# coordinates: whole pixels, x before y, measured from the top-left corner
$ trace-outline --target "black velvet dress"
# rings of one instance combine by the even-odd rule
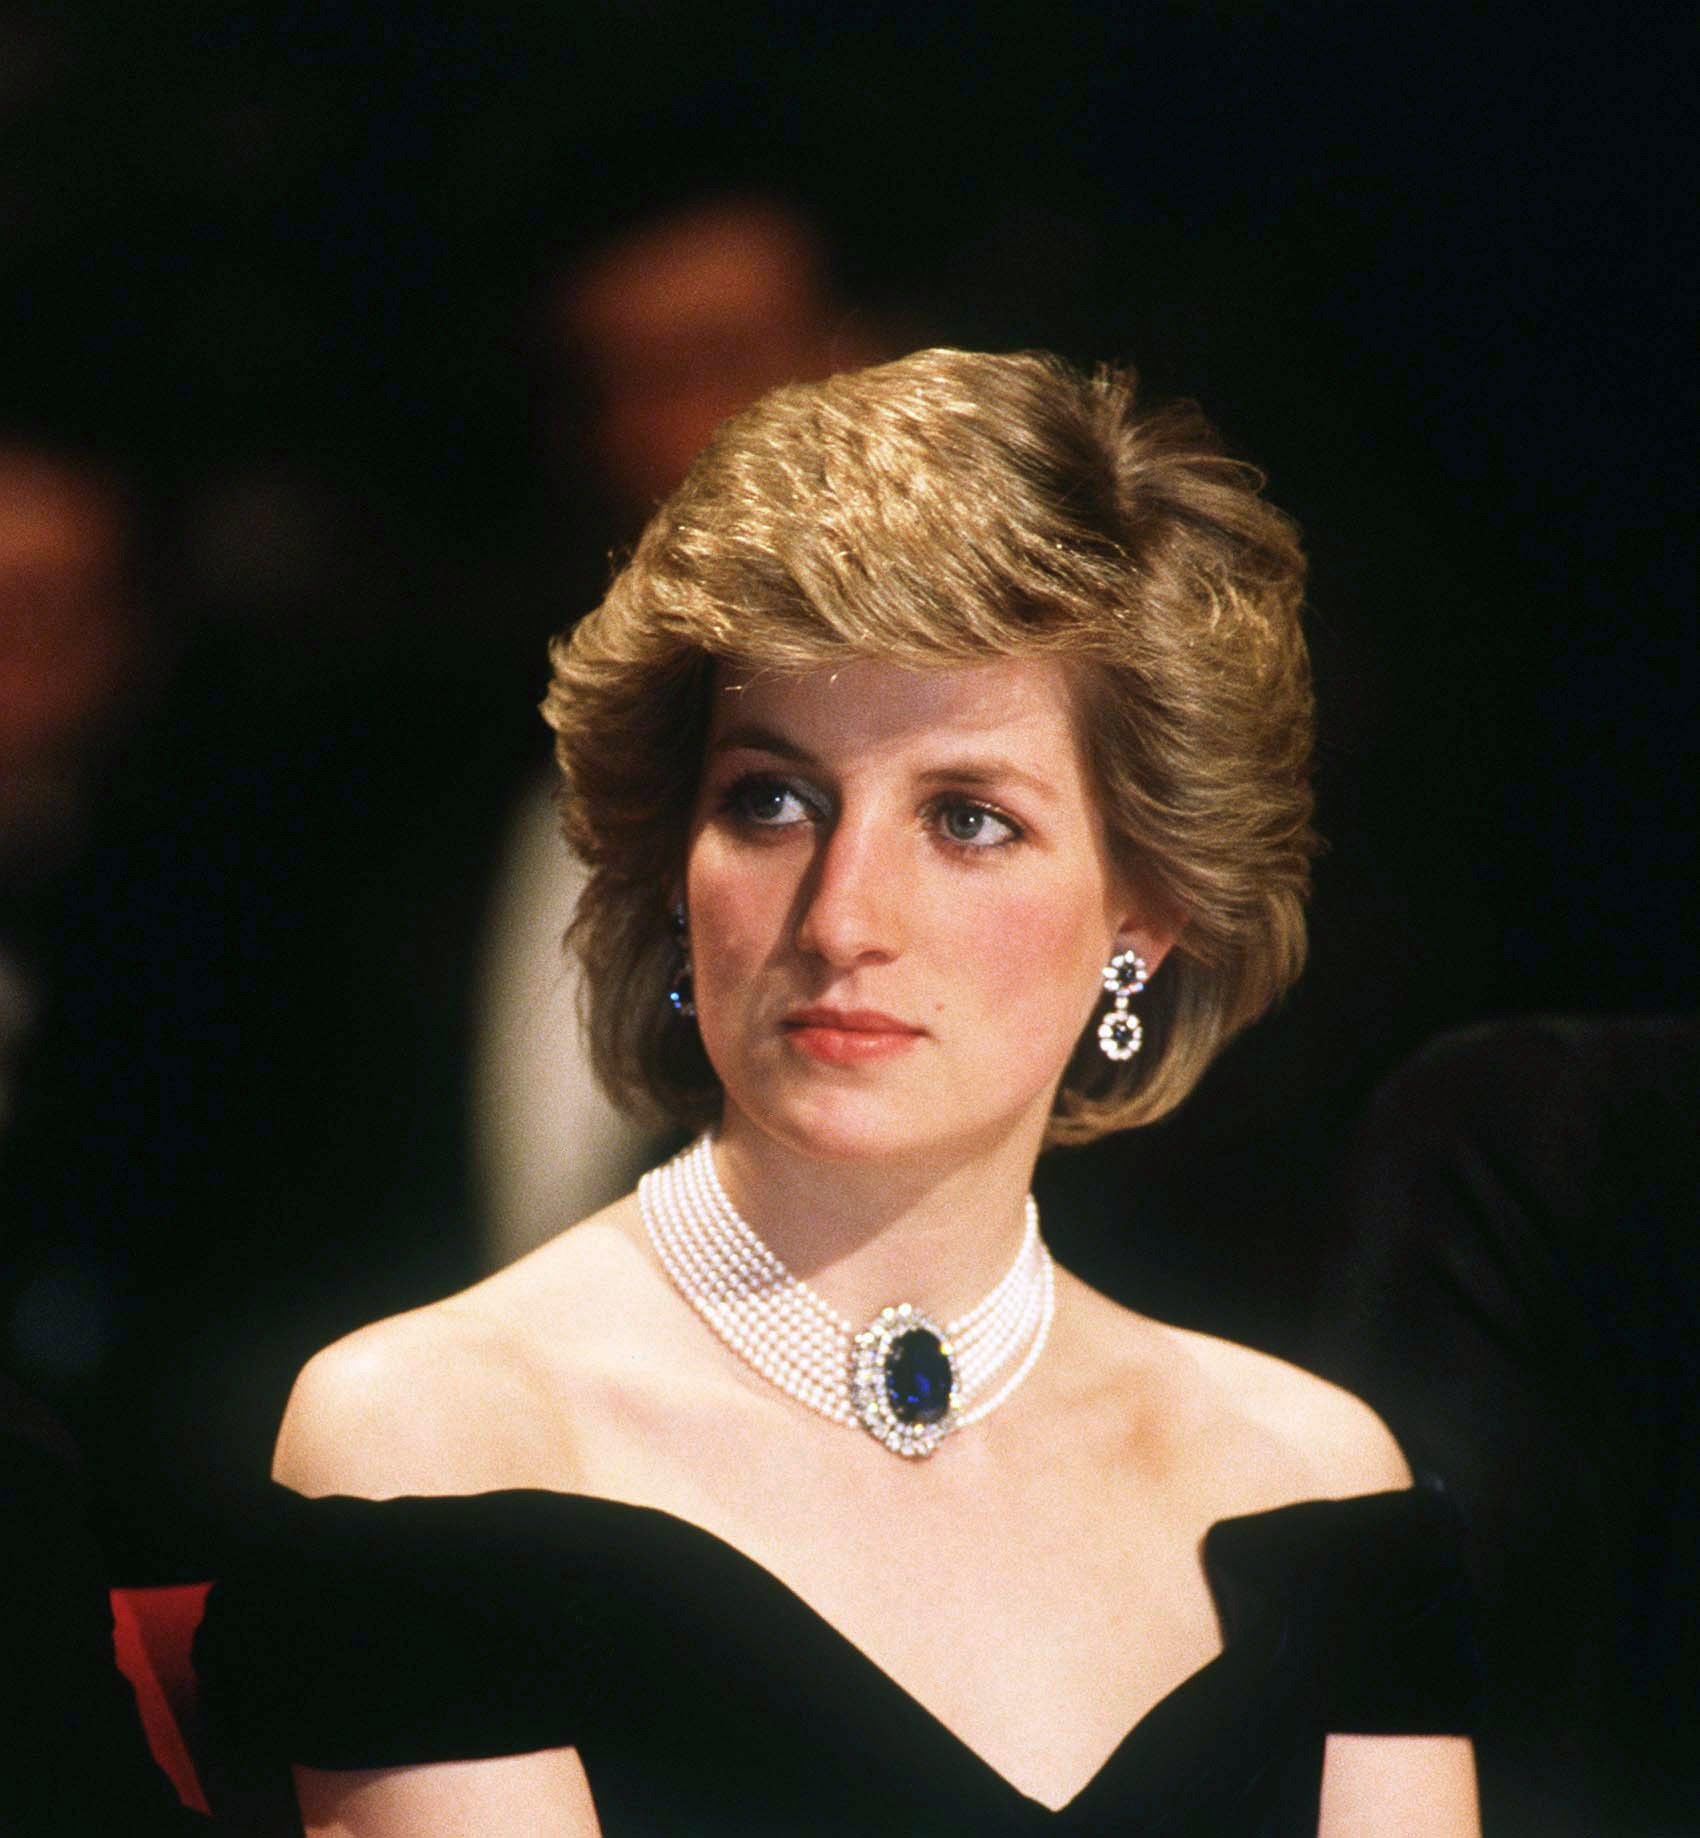
[[[1222,1652],[1151,1709],[1070,1804],[1053,1812],[1019,1792],[769,1572],[713,1535],[662,1512],[578,1496],[523,1491],[381,1502],[277,1496],[275,1521],[249,1561],[215,1589],[198,1653],[208,1705],[225,1742],[325,1768],[377,1767],[577,1745],[607,1838],[661,1838],[665,1834],[960,1835],[1123,1833],[1313,1838],[1325,1734],[1467,1732],[1474,1689],[1473,1652],[1450,1505],[1419,1490],[1302,1504],[1216,1524],[1203,1553],[1225,1638]],[[925,1590],[925,1554],[894,1552],[892,1561]]]

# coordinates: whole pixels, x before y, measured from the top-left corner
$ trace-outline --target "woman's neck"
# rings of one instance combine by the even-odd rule
[[[1005,1141],[987,1153],[909,1162],[812,1159],[730,1115],[715,1141],[715,1163],[728,1195],[743,1217],[788,1268],[852,1321],[860,1324],[888,1305],[908,1300],[943,1323],[969,1310],[1003,1277],[1018,1249],[1037,1145]]]

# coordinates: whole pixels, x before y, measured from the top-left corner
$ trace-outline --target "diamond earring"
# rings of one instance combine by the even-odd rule
[[[1131,949],[1114,954],[1102,972],[1103,987],[1114,997],[1112,1006],[1101,1019],[1097,1033],[1100,1049],[1111,1061],[1126,1062],[1140,1050],[1143,1040],[1143,1028],[1140,1019],[1129,1011],[1131,998],[1145,988],[1149,979],[1149,966],[1138,952]]]
[[[669,981],[666,992],[666,998],[677,1017],[688,1020],[696,1016],[688,930],[684,908],[681,902],[675,905],[671,915],[679,961]]]

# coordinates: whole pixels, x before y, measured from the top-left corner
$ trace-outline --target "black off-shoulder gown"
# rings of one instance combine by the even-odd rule
[[[1226,1643],[1218,1656],[1156,1704],[1068,1806],[1054,1812],[1019,1792],[773,1575],[714,1535],[662,1512],[588,1497],[526,1491],[374,1502],[275,1495],[275,1516],[250,1557],[214,1591],[198,1654],[209,1711],[224,1742],[323,1768],[369,1768],[577,1746],[608,1838],[662,1838],[671,1834],[967,1835],[1123,1833],[1273,1838],[1314,1834],[1326,1733],[1463,1732],[1469,1728],[1475,1678],[1467,1606],[1449,1504],[1421,1489],[1288,1507],[1215,1524],[1203,1552]],[[892,1550],[892,1584],[925,1599],[930,1558],[926,1549]]]

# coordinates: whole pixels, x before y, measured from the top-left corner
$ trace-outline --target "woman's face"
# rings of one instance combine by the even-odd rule
[[[801,1153],[833,1159],[977,1153],[1024,1132],[1036,1154],[1062,1072],[1101,994],[1100,973],[1112,951],[1134,945],[1154,967],[1170,940],[1150,926],[1113,869],[1076,729],[1074,702],[1062,665],[1042,660],[1013,660],[926,672],[870,661],[795,675],[719,673],[688,854],[685,886],[699,1028],[725,1092],[727,1130],[753,1125]]]

